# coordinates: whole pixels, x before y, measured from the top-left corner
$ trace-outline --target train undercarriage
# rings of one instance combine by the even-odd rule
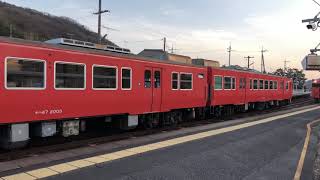
[[[85,132],[89,123],[102,122],[102,126],[110,127],[125,130],[131,130],[138,127],[146,129],[150,129],[168,126],[175,126],[184,121],[194,121],[208,119],[222,119],[226,117],[230,117],[236,113],[244,112],[252,110],[257,110],[259,111],[271,108],[277,106],[282,106],[291,103],[291,100],[284,100],[280,101],[259,102],[237,105],[228,105],[220,106],[202,107],[183,109],[179,109],[168,112],[153,113],[137,115],[122,115],[106,116],[83,118],[70,119],[54,121],[24,123],[4,125],[0,126],[0,147],[4,149],[15,149],[27,146],[29,140],[35,137],[45,138],[53,136],[64,136],[62,137],[76,136],[83,132]]]

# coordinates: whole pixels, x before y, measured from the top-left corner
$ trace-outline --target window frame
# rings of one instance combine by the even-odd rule
[[[179,82],[180,77],[179,72],[174,72],[176,71],[172,72],[171,73],[171,90],[176,91],[178,91],[180,88],[180,80]],[[173,89],[172,85],[173,81],[173,74],[177,74],[177,89]]]
[[[92,81],[92,88],[93,90],[102,91],[113,91],[118,90],[118,68],[117,66],[107,65],[93,64],[92,67],[92,78],[91,76]],[[95,88],[93,87],[94,85],[94,67],[100,67],[111,68],[115,68],[116,70],[116,88]]]
[[[235,77],[229,76],[223,76],[223,90],[229,91],[234,90],[236,90],[231,88],[233,87],[232,84],[233,80],[231,80]],[[225,89],[225,78],[230,78],[230,89]]]
[[[273,90],[278,90],[278,84],[279,84],[277,80],[273,80]],[[276,85],[276,86],[275,87],[275,85]]]
[[[214,77],[214,85],[213,89],[216,91],[219,91],[224,90],[224,77],[221,75],[214,75],[213,79]],[[221,79],[221,89],[216,89],[215,84],[215,79],[216,77],[220,77]]]
[[[41,59],[25,58],[9,56],[7,57],[5,57],[4,78],[4,85],[6,90],[45,90],[47,87],[47,64],[46,60]],[[44,62],[44,76],[43,78],[44,86],[40,88],[32,87],[8,87],[7,84],[7,63],[8,59],[18,59],[27,61],[31,61]]]
[[[157,89],[161,89],[162,87],[162,77],[161,76],[162,74],[161,70],[155,70],[152,72],[153,78],[153,83],[152,81],[153,85],[153,88]],[[159,72],[159,76],[160,86],[157,86],[156,81],[157,83],[156,78],[156,72]]]
[[[254,79],[249,79],[249,89],[252,90],[253,90],[253,85],[254,81],[253,83]]]
[[[271,80],[269,82],[269,90],[274,90],[274,82],[275,81]],[[271,89],[271,87],[272,87],[272,88]]]
[[[232,76],[231,79],[231,90],[235,90],[233,91],[237,90],[237,78],[234,76]]]
[[[193,89],[193,73],[181,72],[179,74],[179,90],[186,91],[192,91]],[[182,74],[191,75],[191,89],[181,89],[181,76]]]
[[[269,83],[270,81],[269,80],[266,80],[264,81],[264,90],[269,90]],[[266,86],[266,85],[268,85]],[[267,83],[267,84],[266,84]],[[267,88],[266,88],[267,87]]]
[[[132,90],[132,84],[133,86],[132,82],[133,76],[133,72],[131,67],[121,67],[121,90],[128,91]],[[130,88],[123,88],[122,84],[123,76],[123,72],[122,71],[123,69],[130,70]]]
[[[259,79],[259,86],[258,84],[259,90],[265,90],[265,80],[261,79]],[[261,86],[261,80],[262,82],[262,89]]]
[[[57,90],[78,90],[78,91],[82,90],[86,90],[87,81],[87,77],[86,72],[87,74],[86,68],[87,70],[87,65],[85,63],[81,63],[66,61],[55,61],[54,64],[54,89]],[[65,64],[80,65],[84,65],[84,87],[82,88],[57,88],[56,85],[56,64]]]
[[[259,89],[259,79],[253,79],[253,86],[252,87],[254,91],[260,90]],[[257,88],[253,88],[255,87],[254,82],[257,81]]]
[[[146,68],[145,70],[144,68],[143,75],[143,85],[144,89],[153,89],[152,76],[153,72],[152,69]],[[150,87],[146,87],[146,73],[147,71],[150,72]]]
[[[280,82],[280,90],[284,90],[284,81],[282,79]]]
[[[243,89],[241,90],[246,89],[246,78],[243,77],[239,79],[239,89]]]

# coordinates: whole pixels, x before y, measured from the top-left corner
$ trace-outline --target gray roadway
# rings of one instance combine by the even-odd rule
[[[232,132],[211,137],[150,152],[114,161],[96,166],[81,169],[64,174],[51,177],[47,179],[79,180],[92,179],[96,180],[125,179],[141,180],[146,179],[170,179],[174,180],[179,179],[204,179],[213,180],[217,179],[230,180],[236,179],[253,180],[276,180],[293,179],[305,138],[306,130],[306,124],[320,117],[320,110],[314,111],[286,118],[272,122],[251,127]],[[302,175],[302,179],[312,179],[312,173],[313,161],[315,156],[317,139],[315,133],[312,135]]]

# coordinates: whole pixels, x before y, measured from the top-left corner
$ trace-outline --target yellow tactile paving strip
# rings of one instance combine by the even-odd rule
[[[58,164],[60,165],[51,166],[47,168],[50,169],[59,173],[63,173],[77,169],[76,167],[66,164]]]
[[[295,112],[268,118],[252,122],[242,124],[209,131],[186,136],[172,139],[150,144],[119,151],[96,156],[92,157],[69,162],[64,163],[53,166],[25,172],[4,177],[0,178],[3,180],[28,180],[39,179],[48,177],[68,172],[86,167],[92,166],[98,164],[107,163],[111,161],[140,154],[147,152],[156,150],[188,142],[201,139],[208,137],[217,135],[249,127],[281,119],[287,117],[311,111],[315,110],[320,109],[319,107],[312,108]]]
[[[51,176],[56,175],[59,173],[48,168],[42,168],[40,169],[39,169],[27,172],[27,174],[31,175],[31,176],[39,178],[43,178]]]
[[[37,178],[25,173],[21,173],[13,175],[10,176],[2,177],[2,179],[7,180],[32,180],[37,179]]]

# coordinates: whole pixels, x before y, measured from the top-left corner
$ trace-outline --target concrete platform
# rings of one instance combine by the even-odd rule
[[[311,110],[296,111],[290,114],[281,115],[256,121],[235,125],[219,129],[206,126],[202,131],[197,127],[198,133],[194,134],[188,129],[185,133],[189,134],[182,137],[177,137],[169,140],[155,141],[150,137],[142,137],[152,142],[133,148],[120,149],[115,152],[106,152],[102,154],[91,155],[90,158],[86,157],[68,160],[55,165],[47,164],[36,168],[32,166],[30,170],[26,169],[11,174],[23,173],[27,176],[38,177],[46,177],[56,179],[77,179],[81,178],[88,179],[174,179],[195,179],[196,175],[203,179],[235,179],[241,177],[241,179],[258,179],[262,177],[269,179],[292,179],[294,173],[305,132],[304,124],[320,116],[319,106]],[[127,139],[118,144],[128,145]],[[169,132],[173,135],[178,132]],[[3,178],[5,179],[13,176],[8,176]],[[312,158],[308,158],[312,163]],[[287,166],[283,165],[288,162]],[[144,142],[140,140],[139,143]]]

